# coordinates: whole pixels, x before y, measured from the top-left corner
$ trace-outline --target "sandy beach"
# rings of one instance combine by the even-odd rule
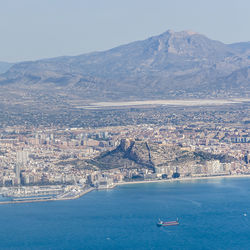
[[[116,186],[121,185],[135,184],[148,183],[166,182],[187,181],[198,180],[209,179],[213,179],[230,178],[250,178],[250,174],[248,175],[229,175],[211,176],[202,176],[192,177],[178,178],[155,180],[146,180],[142,181],[126,182],[121,182],[116,184]]]

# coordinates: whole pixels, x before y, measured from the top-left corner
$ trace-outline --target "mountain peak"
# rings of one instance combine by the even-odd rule
[[[164,35],[179,36],[190,36],[200,34],[191,30],[175,31],[170,29],[161,34]]]
[[[181,56],[186,56],[203,58],[205,57],[207,58],[213,56],[217,57],[217,54],[222,54],[225,56],[228,50],[224,44],[220,42],[212,40],[203,35],[200,34],[193,31],[188,30],[180,31],[176,32],[172,30],[167,30],[167,31],[154,38],[159,41],[158,51],[162,51],[165,53],[169,53]]]
[[[184,30],[186,31],[182,31],[184,32],[191,36],[191,35],[195,35],[200,34],[191,30]]]

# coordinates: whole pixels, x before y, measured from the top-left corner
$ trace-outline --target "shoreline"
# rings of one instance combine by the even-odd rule
[[[86,190],[85,190],[78,194],[72,197],[58,198],[44,199],[24,200],[0,201],[0,205],[7,204],[29,203],[42,202],[61,201],[70,200],[74,200],[79,198],[94,190],[107,190],[116,188],[118,186],[136,184],[158,183],[174,182],[181,181],[179,182],[187,181],[200,180],[213,179],[234,178],[250,178],[250,174],[243,174],[239,175],[227,175],[207,176],[186,177],[178,178],[165,179],[155,180],[149,180],[137,181],[125,182],[115,183],[112,187],[108,188],[99,188],[101,189],[95,188],[90,188]]]
[[[242,175],[226,175],[208,176],[203,176],[191,177],[173,178],[169,179],[153,180],[148,180],[129,182],[124,182],[116,183],[116,186],[123,185],[137,184],[144,183],[155,183],[159,182],[159,183],[163,182],[167,182],[186,181],[198,180],[209,179],[214,179],[231,178],[250,178],[250,174],[246,174]]]

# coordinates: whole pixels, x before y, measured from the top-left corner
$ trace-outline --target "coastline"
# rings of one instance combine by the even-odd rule
[[[231,178],[250,178],[250,174],[243,174],[239,175],[226,175],[208,176],[201,176],[191,177],[173,178],[169,179],[153,180],[134,181],[128,182],[124,182],[116,183],[116,186],[123,185],[137,184],[144,183],[155,183],[159,182],[159,183],[163,182],[167,182],[186,181],[198,180],[209,179],[214,179]]]
[[[91,188],[87,189],[76,195],[71,197],[59,198],[38,199],[28,200],[16,200],[4,201],[0,201],[0,205],[5,204],[10,204],[27,203],[44,202],[57,201],[74,200],[79,198],[94,190],[105,190],[112,189],[118,186],[125,185],[137,184],[156,183],[172,182],[176,182],[181,181],[179,182],[187,181],[200,180],[213,179],[234,178],[250,178],[250,174],[243,174],[239,175],[227,175],[207,176],[199,176],[191,177],[173,178],[169,179],[151,180],[136,181],[126,182],[115,183],[112,187],[108,188]]]

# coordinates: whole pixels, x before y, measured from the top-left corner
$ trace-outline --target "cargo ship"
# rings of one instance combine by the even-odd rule
[[[168,222],[161,221],[159,218],[159,222],[157,224],[158,227],[165,226],[172,226],[179,225],[179,223],[178,218],[174,221],[166,221]]]

